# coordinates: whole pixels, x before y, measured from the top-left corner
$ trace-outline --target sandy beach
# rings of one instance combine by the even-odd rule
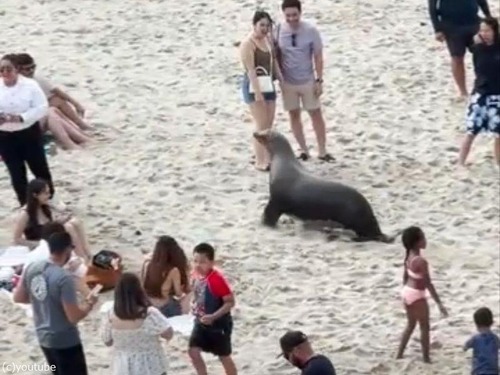
[[[151,251],[157,235],[166,234],[176,237],[190,256],[193,245],[204,240],[215,244],[221,264],[236,293],[234,357],[241,375],[289,375],[299,373],[277,355],[279,337],[287,328],[298,328],[309,334],[315,349],[331,358],[339,374],[469,374],[471,353],[464,354],[460,347],[475,330],[471,314],[484,304],[494,311],[496,332],[500,320],[499,175],[493,161],[491,138],[479,137],[470,156],[471,169],[462,171],[455,165],[466,105],[456,101],[445,47],[434,40],[425,1],[353,0],[304,0],[304,17],[318,23],[325,45],[325,82],[323,102],[328,131],[329,150],[338,162],[322,165],[315,157],[305,165],[315,173],[356,187],[370,200],[384,231],[389,234],[413,224],[423,227],[429,243],[426,253],[437,290],[449,312],[449,318],[441,319],[436,305],[430,301],[434,365],[423,365],[417,333],[411,341],[404,360],[393,359],[406,320],[400,298],[404,252],[399,237],[395,244],[353,243],[344,239],[327,243],[322,235],[304,231],[299,223],[284,217],[277,230],[264,229],[259,221],[268,196],[268,175],[252,169],[250,139],[253,126],[237,85],[242,71],[234,44],[250,30],[252,13],[259,4],[279,18],[279,2],[185,0],[181,2],[120,0],[70,2],[59,0],[3,0],[0,9],[1,52],[29,52],[37,60],[38,72],[65,88],[86,107],[88,120],[98,128],[97,141],[84,151],[60,152],[49,159],[57,189],[56,199],[67,203],[84,221],[94,252],[107,248],[123,254],[127,270],[138,271],[145,251]],[[31,331],[33,323],[20,309],[0,299],[0,358],[20,364],[45,362]],[[110,375],[110,351],[98,337],[99,316],[98,309],[80,324],[90,375]],[[15,199],[5,168],[0,171],[0,248],[11,242]],[[194,373],[186,353],[187,338],[176,336],[166,348],[170,363],[168,374],[189,375]],[[277,113],[277,128],[293,141],[280,101]],[[210,374],[223,373],[215,357],[206,356]],[[316,145],[308,118],[305,123],[309,145]],[[489,1],[494,15],[499,15],[498,2]],[[469,87],[473,78],[467,55]],[[102,302],[112,298],[110,293],[101,295]]]

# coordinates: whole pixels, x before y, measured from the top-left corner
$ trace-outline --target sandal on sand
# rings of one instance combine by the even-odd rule
[[[310,157],[307,153],[303,152],[301,152],[298,156],[297,158],[304,161],[307,161]]]
[[[328,153],[322,156],[318,157],[318,159],[326,162],[331,162],[335,161],[335,158],[329,154]]]

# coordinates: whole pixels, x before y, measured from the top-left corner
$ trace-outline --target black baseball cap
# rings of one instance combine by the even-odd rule
[[[308,341],[308,337],[304,333],[300,331],[287,331],[280,339],[280,345],[282,353],[277,357],[284,356],[286,359],[290,352],[298,346]]]

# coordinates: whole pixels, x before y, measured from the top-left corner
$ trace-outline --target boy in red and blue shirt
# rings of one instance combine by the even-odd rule
[[[233,324],[232,317],[230,312],[235,304],[234,296],[229,285],[222,274],[214,268],[215,249],[207,243],[201,243],[194,248],[194,256],[193,295],[192,312],[195,317],[195,323],[189,341],[189,356],[198,375],[208,375],[205,363],[201,355],[202,352],[208,352],[218,356],[224,368],[226,375],[237,375],[236,367],[231,356],[232,352],[231,339]]]

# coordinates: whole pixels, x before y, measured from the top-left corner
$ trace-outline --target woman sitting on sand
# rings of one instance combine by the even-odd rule
[[[56,141],[63,149],[68,150],[81,149],[83,146],[91,141],[90,137],[82,131],[66,117],[65,117],[59,109],[55,107],[49,107],[47,116],[42,124],[41,124],[44,131],[49,131],[54,137]]]
[[[28,184],[27,195],[27,204],[22,210],[17,220],[14,232],[14,243],[18,245],[26,246],[32,249],[37,246],[42,237],[42,229],[44,224],[53,221],[57,221],[64,225],[65,230],[69,233],[75,246],[75,253],[87,262],[91,262],[91,254],[83,227],[79,220],[54,207],[49,204],[49,200],[50,194],[48,185],[43,179],[34,179]],[[66,217],[54,220],[53,213],[66,214]]]
[[[470,99],[466,123],[466,129],[467,133],[462,143],[460,152],[459,161],[460,165],[464,166],[473,142],[475,138],[480,132],[485,131],[492,133],[494,137],[494,155],[497,163],[500,167],[500,41],[499,22],[494,17],[481,20],[479,33],[474,38],[474,44],[471,49],[472,50],[474,70],[476,75],[474,89]]]
[[[187,296],[190,292],[189,279],[189,269],[187,257],[184,252],[175,239],[169,236],[161,236],[158,240],[151,258],[146,260],[143,265],[141,274],[143,285],[147,295],[154,306],[158,308],[166,317],[170,317],[178,315],[189,313],[189,301]]]
[[[116,285],[114,293],[114,307],[103,318],[101,324],[101,337],[105,345],[114,347],[113,360],[113,375],[166,375],[167,359],[160,341],[160,337],[169,341],[173,336],[173,331],[168,321],[157,308],[151,306],[137,276],[132,273],[124,273]]]
[[[269,34],[272,24],[272,20],[269,14],[263,11],[256,11],[253,17],[253,32],[240,44],[240,57],[245,71],[242,90],[244,100],[249,106],[251,114],[254,120],[257,131],[268,129],[273,126],[275,113],[276,93],[273,82],[277,79],[282,82],[282,77],[272,45],[269,39]],[[269,156],[263,145],[253,139],[254,150],[255,154],[255,168],[262,171],[269,171]],[[264,87],[264,82],[267,82],[269,87]],[[254,89],[252,94],[251,88]]]
[[[421,333],[421,343],[424,362],[430,363],[430,335],[429,308],[426,297],[426,289],[428,289],[432,297],[436,302],[443,316],[447,317],[447,311],[441,302],[437,293],[431,281],[427,262],[421,255],[420,249],[426,249],[426,239],[422,230],[418,227],[410,227],[405,229],[402,235],[402,241],[406,250],[406,255],[404,263],[404,273],[403,277],[404,285],[402,292],[402,299],[405,307],[407,318],[407,325],[402,336],[401,341],[397,355],[398,360],[402,358],[406,347],[410,337],[418,321]]]
[[[71,120],[59,107],[65,108],[68,114],[67,106],[72,111],[68,112],[74,117],[79,118],[69,105],[65,104],[60,104],[63,102],[62,97],[67,97],[71,99],[77,109],[83,112],[83,107],[62,90],[53,86],[48,80],[35,74],[36,65],[33,58],[28,54],[16,54],[16,60],[21,74],[38,82],[48,100],[50,105],[47,116],[41,124],[44,131],[50,131],[53,136],[63,149],[71,150],[72,149],[80,149],[82,145],[91,141],[91,138],[82,131],[91,128],[81,119],[80,127]]]

